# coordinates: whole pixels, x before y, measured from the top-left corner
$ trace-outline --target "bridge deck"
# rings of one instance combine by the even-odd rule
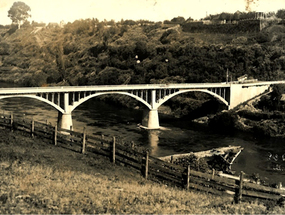
[[[281,84],[285,84],[285,81],[263,81],[265,82],[242,83],[200,83],[166,84],[149,84],[127,85],[107,85],[85,86],[66,86],[44,87],[28,87],[6,88],[0,88],[0,95],[26,94],[39,93],[48,93],[73,92],[96,91],[120,91],[133,90],[168,89],[197,89],[220,88],[225,88],[229,87],[233,84],[240,84],[244,86],[255,86],[262,85]]]

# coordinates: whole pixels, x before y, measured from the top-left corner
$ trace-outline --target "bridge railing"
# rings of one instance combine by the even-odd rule
[[[98,136],[86,134],[86,129],[83,129],[83,133],[64,129],[57,129],[57,126],[53,126],[46,122],[39,122],[32,120],[23,119],[19,118],[15,118],[11,115],[4,114],[0,116],[0,127],[9,129],[13,131],[17,130],[33,137],[37,136],[45,140],[54,145],[92,156],[101,155],[107,157],[113,163],[131,167],[142,173],[145,178],[148,179],[173,186],[198,190],[219,195],[228,195],[233,196],[236,202],[238,202],[245,198],[255,198],[271,200],[278,200],[285,197],[285,191],[280,183],[278,188],[251,183],[248,179],[245,178],[245,174],[241,173],[238,177],[227,178],[217,174],[215,170],[206,172],[202,172],[191,169],[190,165],[186,166],[177,165],[170,162],[164,161],[149,155],[149,151],[144,148],[138,146],[133,143],[126,143],[118,137],[103,136],[105,135]]]

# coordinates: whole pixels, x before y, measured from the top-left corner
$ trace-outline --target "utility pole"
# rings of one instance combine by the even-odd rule
[[[226,83],[228,83],[229,76],[229,72],[227,67],[226,78]]]

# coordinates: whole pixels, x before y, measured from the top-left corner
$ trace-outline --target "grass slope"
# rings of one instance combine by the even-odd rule
[[[0,144],[1,149],[0,156],[0,214],[16,213],[25,214],[33,213],[40,214],[54,214],[58,213],[73,214],[85,213],[89,214],[108,213],[132,213],[181,214],[214,214],[229,213],[233,214],[278,213],[285,213],[285,208],[273,205],[269,207],[257,201],[250,203],[232,204],[232,198],[220,196],[214,196],[209,194],[183,190],[144,180],[140,173],[125,167],[111,164],[107,158],[96,155],[85,155],[69,150],[54,146],[40,139],[27,137],[17,132],[11,133],[6,130],[0,130],[1,137]]]

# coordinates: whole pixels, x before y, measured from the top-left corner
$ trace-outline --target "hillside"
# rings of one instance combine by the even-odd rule
[[[25,26],[18,30],[11,28],[0,34],[0,80],[23,86],[72,85],[133,84],[150,83],[217,82],[226,81],[226,71],[228,70],[232,81],[245,74],[260,80],[268,80],[285,79],[285,25],[275,25],[265,28],[262,32],[256,33],[223,34],[215,33],[198,33],[184,32],[180,25],[143,22],[136,22],[128,20],[117,23],[110,21],[101,22],[89,19],[69,23],[62,28],[58,27],[41,27]],[[211,101],[211,97],[195,93],[188,101],[178,97],[171,100],[168,105],[175,108],[178,116],[187,115]],[[194,98],[196,102],[192,102]]]
[[[169,26],[157,23],[141,25],[137,24],[113,23],[109,24],[90,20],[83,20],[68,24],[63,28],[43,28],[29,26],[13,32],[11,28],[7,33],[2,33],[0,39],[0,55],[1,71],[0,80],[9,81],[28,86],[39,86],[49,84],[56,84],[62,81],[70,85],[97,84],[155,83],[160,82],[216,82],[225,80],[226,69],[228,69],[233,79],[242,75],[246,74],[262,80],[271,80],[285,76],[284,72],[285,66],[284,62],[285,52],[283,48],[285,29],[284,25],[277,25],[264,29],[261,33],[241,34],[209,34],[184,32],[179,25]]]
[[[0,214],[100,214],[104,213],[111,214],[259,214],[280,214],[284,213],[284,201],[263,202],[255,200],[251,202],[243,202],[234,205],[232,197],[214,195],[193,190],[188,191],[180,188],[170,187],[144,179],[140,173],[130,168],[112,164],[107,158],[100,155],[92,156],[92,153],[86,155],[70,150],[52,145],[42,139],[26,137],[18,131],[9,132],[0,128],[0,134],[6,138],[0,140],[0,168],[1,172],[0,179],[1,183],[0,198]]]

